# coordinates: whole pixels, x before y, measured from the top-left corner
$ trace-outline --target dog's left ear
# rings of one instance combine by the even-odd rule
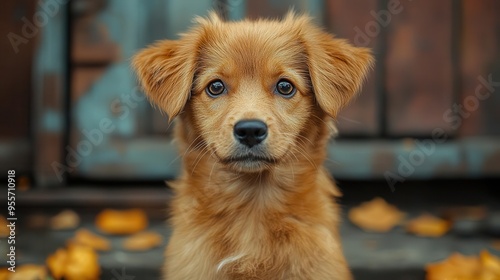
[[[150,100],[166,112],[170,121],[181,112],[189,98],[195,73],[196,56],[196,52],[193,47],[195,44],[190,37],[185,36],[179,40],[168,40],[160,41],[142,50],[132,58],[132,65],[137,73],[141,84]]]
[[[321,31],[308,33],[305,42],[307,47],[309,72],[316,100],[322,109],[330,116],[335,118],[342,107],[346,105],[359,90],[367,74],[373,63],[373,57],[369,49],[352,46],[347,41],[340,39],[336,39],[328,33]]]

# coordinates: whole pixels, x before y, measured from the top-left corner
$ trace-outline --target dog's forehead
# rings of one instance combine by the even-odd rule
[[[250,24],[244,24],[241,22],[229,22],[207,28],[201,41],[200,51],[201,59],[210,67],[222,62],[229,62],[240,69],[253,70],[251,69],[263,71],[262,67],[268,64],[272,64],[285,67],[297,67],[304,62],[305,53],[300,34],[294,29],[279,22],[261,22],[257,21]],[[230,64],[225,67],[231,67]]]

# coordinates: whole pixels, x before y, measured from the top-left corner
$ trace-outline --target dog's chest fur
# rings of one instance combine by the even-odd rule
[[[187,180],[181,179],[175,188],[180,192],[173,204],[173,223],[174,232],[167,251],[167,260],[166,275],[173,276],[167,279],[332,279],[330,275],[339,275],[339,279],[349,279],[347,271],[343,271],[345,264],[343,258],[337,253],[341,251],[336,230],[338,217],[337,210],[331,198],[334,188],[321,169],[314,177],[300,183],[313,184],[308,192],[294,195],[281,187],[269,185],[269,179],[256,180],[254,187],[243,181],[234,182],[228,187],[242,192],[215,193],[203,193],[193,192],[192,184],[198,184],[192,174]],[[236,197],[225,196],[240,196],[240,204],[236,204],[229,208],[221,208],[221,200],[237,201]],[[326,182],[328,186],[315,186]]]

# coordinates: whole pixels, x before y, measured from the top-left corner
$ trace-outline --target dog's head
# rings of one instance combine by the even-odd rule
[[[294,158],[298,154],[307,154],[318,145],[318,136],[324,134],[327,117],[335,118],[338,112],[358,91],[372,62],[372,57],[368,49],[355,47],[340,39],[336,39],[313,24],[308,17],[290,14],[280,21],[261,20],[256,21],[224,22],[213,13],[208,19],[198,19],[196,27],[175,41],[161,41],[139,52],[133,59],[133,65],[149,98],[168,114],[169,119],[182,115],[183,125],[192,130],[191,141],[199,141],[218,162],[241,171],[255,172]]]

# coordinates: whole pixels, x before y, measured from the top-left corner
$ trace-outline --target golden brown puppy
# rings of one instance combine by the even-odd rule
[[[172,223],[173,233],[166,251],[164,278],[169,280],[304,279],[352,279],[343,255],[338,232],[339,210],[333,200],[336,188],[323,167],[329,133],[328,123],[359,89],[372,63],[372,57],[368,49],[354,47],[343,40],[337,39],[315,26],[309,18],[290,13],[282,20],[269,20],[225,22],[212,13],[207,19],[199,18],[196,26],[176,41],[161,41],[143,50],[134,57],[133,65],[145,90],[152,101],[166,112],[170,119],[178,116],[180,120],[176,127],[176,136],[180,143],[180,151],[183,156],[183,169],[179,179],[173,185],[176,195],[172,205]]]

